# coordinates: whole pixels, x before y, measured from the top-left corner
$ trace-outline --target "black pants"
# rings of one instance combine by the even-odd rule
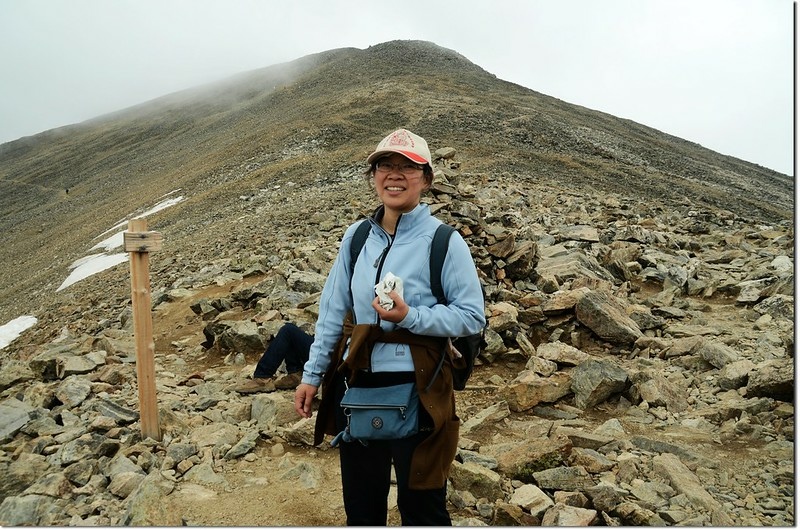
[[[357,441],[343,442],[339,445],[344,505],[348,526],[386,526],[392,465],[394,465],[398,493],[397,500],[402,526],[451,526],[451,521],[446,506],[446,483],[440,488],[429,490],[412,490],[408,488],[411,459],[416,446],[429,435],[433,419],[420,407],[420,432],[410,438],[388,441],[370,441],[366,446]],[[410,372],[401,374],[359,374],[356,384],[360,386],[387,386],[408,382],[409,374],[412,379],[414,374]],[[337,404],[345,392],[344,378],[337,378]],[[341,407],[337,407],[337,428],[343,429],[346,421]]]
[[[273,377],[283,361],[285,361],[287,372],[292,373],[302,371],[304,365],[309,357],[309,353],[314,337],[306,333],[294,324],[288,322],[283,325],[269,345],[258,362],[254,372],[254,378],[266,378]]]

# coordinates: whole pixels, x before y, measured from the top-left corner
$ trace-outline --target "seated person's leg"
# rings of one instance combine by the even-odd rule
[[[288,346],[284,354],[287,372],[287,375],[277,379],[275,383],[276,388],[281,389],[294,389],[300,382],[302,375],[303,366],[309,357],[309,351],[314,339],[312,335],[307,334],[294,324],[288,323],[281,328],[279,335],[283,334],[288,343]]]

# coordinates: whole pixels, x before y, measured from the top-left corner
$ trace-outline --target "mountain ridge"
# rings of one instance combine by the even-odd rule
[[[790,177],[710,150],[643,125],[569,103],[499,79],[456,52],[426,41],[391,41],[364,48],[339,48],[233,76],[224,80],[174,93],[78,124],[0,145],[0,250],[0,264],[11,269],[20,256],[30,256],[30,263],[44,263],[49,275],[64,275],[67,265],[81,254],[76,248],[117,222],[121,214],[134,211],[177,188],[191,188],[196,201],[201,194],[223,207],[217,192],[230,188],[229,200],[274,178],[307,182],[311,176],[355,171],[370,149],[385,133],[401,125],[421,133],[432,146],[456,145],[474,174],[512,173],[523,183],[532,179],[555,183],[578,190],[585,186],[639,195],[668,205],[695,202],[721,208],[761,222],[783,222],[791,218],[793,186]],[[46,277],[35,271],[30,279],[17,271],[0,280],[0,292],[5,300],[14,300],[12,309],[3,303],[2,318],[10,319],[37,306],[26,301]],[[214,191],[216,176],[244,163],[252,166]]]

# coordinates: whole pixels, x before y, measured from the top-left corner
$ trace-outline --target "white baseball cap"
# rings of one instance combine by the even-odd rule
[[[384,155],[392,153],[398,153],[419,164],[427,164],[432,167],[431,155],[426,141],[421,137],[405,129],[398,129],[387,136],[379,143],[375,150],[367,159],[367,163],[371,164],[378,158]]]

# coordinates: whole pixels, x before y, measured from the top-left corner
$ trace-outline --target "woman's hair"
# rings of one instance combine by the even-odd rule
[[[432,187],[434,176],[433,170],[430,165],[426,163],[423,166],[423,177],[425,180],[428,188]],[[376,165],[381,159],[379,158],[372,163],[369,168],[366,169],[364,173],[365,178],[368,182],[374,176]]]

